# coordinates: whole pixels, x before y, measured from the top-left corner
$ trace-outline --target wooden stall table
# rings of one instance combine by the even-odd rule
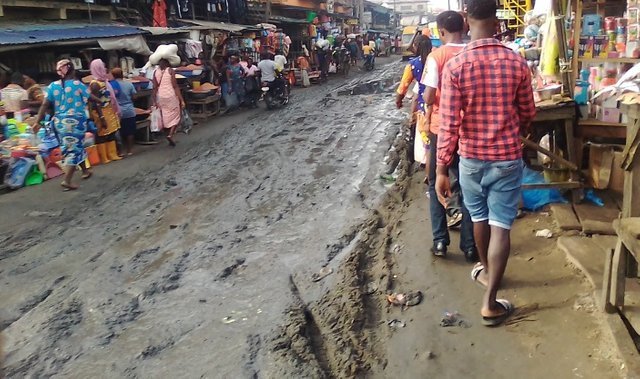
[[[188,90],[187,89],[185,101],[190,114],[193,119],[197,119],[204,120],[213,117],[219,113],[220,109],[220,102],[221,96],[217,93],[221,87],[206,83],[197,88]]]
[[[613,225],[619,240],[614,251],[608,251],[605,265],[602,294],[604,310],[611,313],[618,310],[625,314],[625,291],[627,278],[638,278],[638,263],[640,256],[640,152],[640,105],[622,105],[621,110],[628,115],[628,123],[626,133],[626,144],[623,153],[622,167],[624,171],[624,186],[621,219],[614,221]],[[635,315],[624,314],[630,319],[639,317],[637,308]]]
[[[572,196],[574,201],[578,200],[582,186],[578,178],[577,172],[580,167],[580,162],[575,151],[575,141],[574,130],[576,115],[575,101],[570,100],[558,103],[548,100],[536,103],[536,115],[532,123],[531,128],[533,132],[547,130],[549,122],[554,122],[561,125],[560,129],[566,142],[566,159],[557,156],[553,158],[554,154],[547,151],[541,148],[531,141],[525,141],[525,145],[551,156],[554,160],[559,161],[570,170],[570,176],[568,181],[555,182],[536,184],[524,184],[522,189],[558,188],[572,190]]]
[[[140,109],[144,111],[150,109],[150,104],[151,96],[153,91],[149,89],[138,90],[132,99],[134,104],[139,110],[136,111],[137,119],[139,115],[144,113],[139,111]],[[137,130],[142,130],[143,139],[136,139],[135,143],[142,145],[153,145],[159,142],[152,139],[150,128],[150,119],[148,118],[146,119],[136,121]]]

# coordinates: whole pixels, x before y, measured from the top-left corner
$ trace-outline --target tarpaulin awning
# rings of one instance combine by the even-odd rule
[[[260,30],[253,26],[229,23],[208,21],[196,20],[181,20],[182,23],[187,23],[195,25],[193,26],[185,26],[184,28],[192,30],[217,30],[231,32],[241,32],[247,30],[255,31],[256,30]]]
[[[149,33],[154,36],[173,35],[184,34],[188,34],[191,30],[187,28],[177,28],[157,27],[138,27],[141,29]]]
[[[136,35],[134,36],[128,36],[115,38],[103,39],[98,39],[98,43],[103,50],[118,50],[120,49],[125,50],[142,55],[148,56],[152,54],[144,38],[140,35]]]
[[[308,24],[309,22],[305,19],[297,19],[288,17],[280,16],[271,16],[269,20],[269,22],[279,24],[285,23],[294,24]]]
[[[88,24],[59,24],[39,24],[19,25],[0,28],[0,46],[32,45],[63,41],[95,39],[145,34],[145,32],[136,27],[122,25]]]

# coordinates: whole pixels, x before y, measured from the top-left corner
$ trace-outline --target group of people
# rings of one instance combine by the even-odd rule
[[[426,180],[429,188],[430,208],[433,239],[432,254],[439,257],[446,257],[450,243],[448,227],[460,223],[460,248],[468,261],[476,263],[471,272],[471,279],[485,287],[481,310],[482,323],[487,326],[499,326],[514,312],[514,305],[507,300],[497,297],[510,252],[510,230],[517,216],[523,168],[520,135],[527,132],[535,113],[530,71],[524,59],[494,38],[498,21],[496,17],[496,3],[492,0],[468,0],[467,5],[467,17],[470,39],[468,44],[463,43],[466,34],[464,17],[457,12],[447,11],[439,14],[436,21],[443,45],[433,51],[429,38],[419,38],[414,48],[418,56],[410,61],[405,70],[397,97],[397,106],[402,108],[402,102],[412,80],[417,80],[417,98],[413,110],[415,114],[415,138],[423,145]],[[458,222],[448,224],[447,215]]]
[[[67,59],[62,59],[56,63],[56,71],[59,79],[51,83],[44,92],[41,106],[31,125],[36,133],[42,127],[41,122],[50,117],[49,132],[54,133],[59,141],[63,159],[60,163],[66,171],[61,185],[66,190],[75,190],[79,185],[72,183],[77,166],[82,170],[82,179],[89,179],[93,173],[84,165],[87,157],[84,145],[85,134],[93,131],[98,152],[102,164],[122,159],[123,155],[132,156],[132,147],[136,130],[136,114],[132,99],[136,92],[132,83],[124,80],[122,69],[116,68],[111,71],[113,79],[109,77],[105,63],[99,59],[93,60],[90,65],[92,79],[88,86],[77,78],[73,63]],[[180,121],[180,111],[185,105],[175,80],[175,74],[166,60],[161,60],[154,74],[154,89],[151,102],[160,109],[167,139],[170,145],[175,146],[173,135]],[[124,146],[123,151],[119,154],[116,141],[120,137]]]

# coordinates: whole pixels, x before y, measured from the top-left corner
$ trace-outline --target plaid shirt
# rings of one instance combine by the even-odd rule
[[[515,160],[521,158],[522,152],[519,136],[521,129],[527,129],[535,115],[535,106],[531,84],[531,75],[525,60],[516,53],[504,46],[498,41],[492,38],[473,41],[459,54],[448,62],[443,72],[440,108],[441,121],[438,137],[437,164],[448,166],[451,161],[459,140],[459,153],[462,157],[488,161]]]

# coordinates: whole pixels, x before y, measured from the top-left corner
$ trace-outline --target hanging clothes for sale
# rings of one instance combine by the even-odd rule
[[[185,51],[187,58],[193,59],[198,58],[199,54],[203,52],[202,43],[199,41],[192,40],[188,40],[186,41],[185,42]]]
[[[166,13],[167,7],[165,0],[154,0],[152,8],[153,10],[153,27],[167,27],[167,17]]]

